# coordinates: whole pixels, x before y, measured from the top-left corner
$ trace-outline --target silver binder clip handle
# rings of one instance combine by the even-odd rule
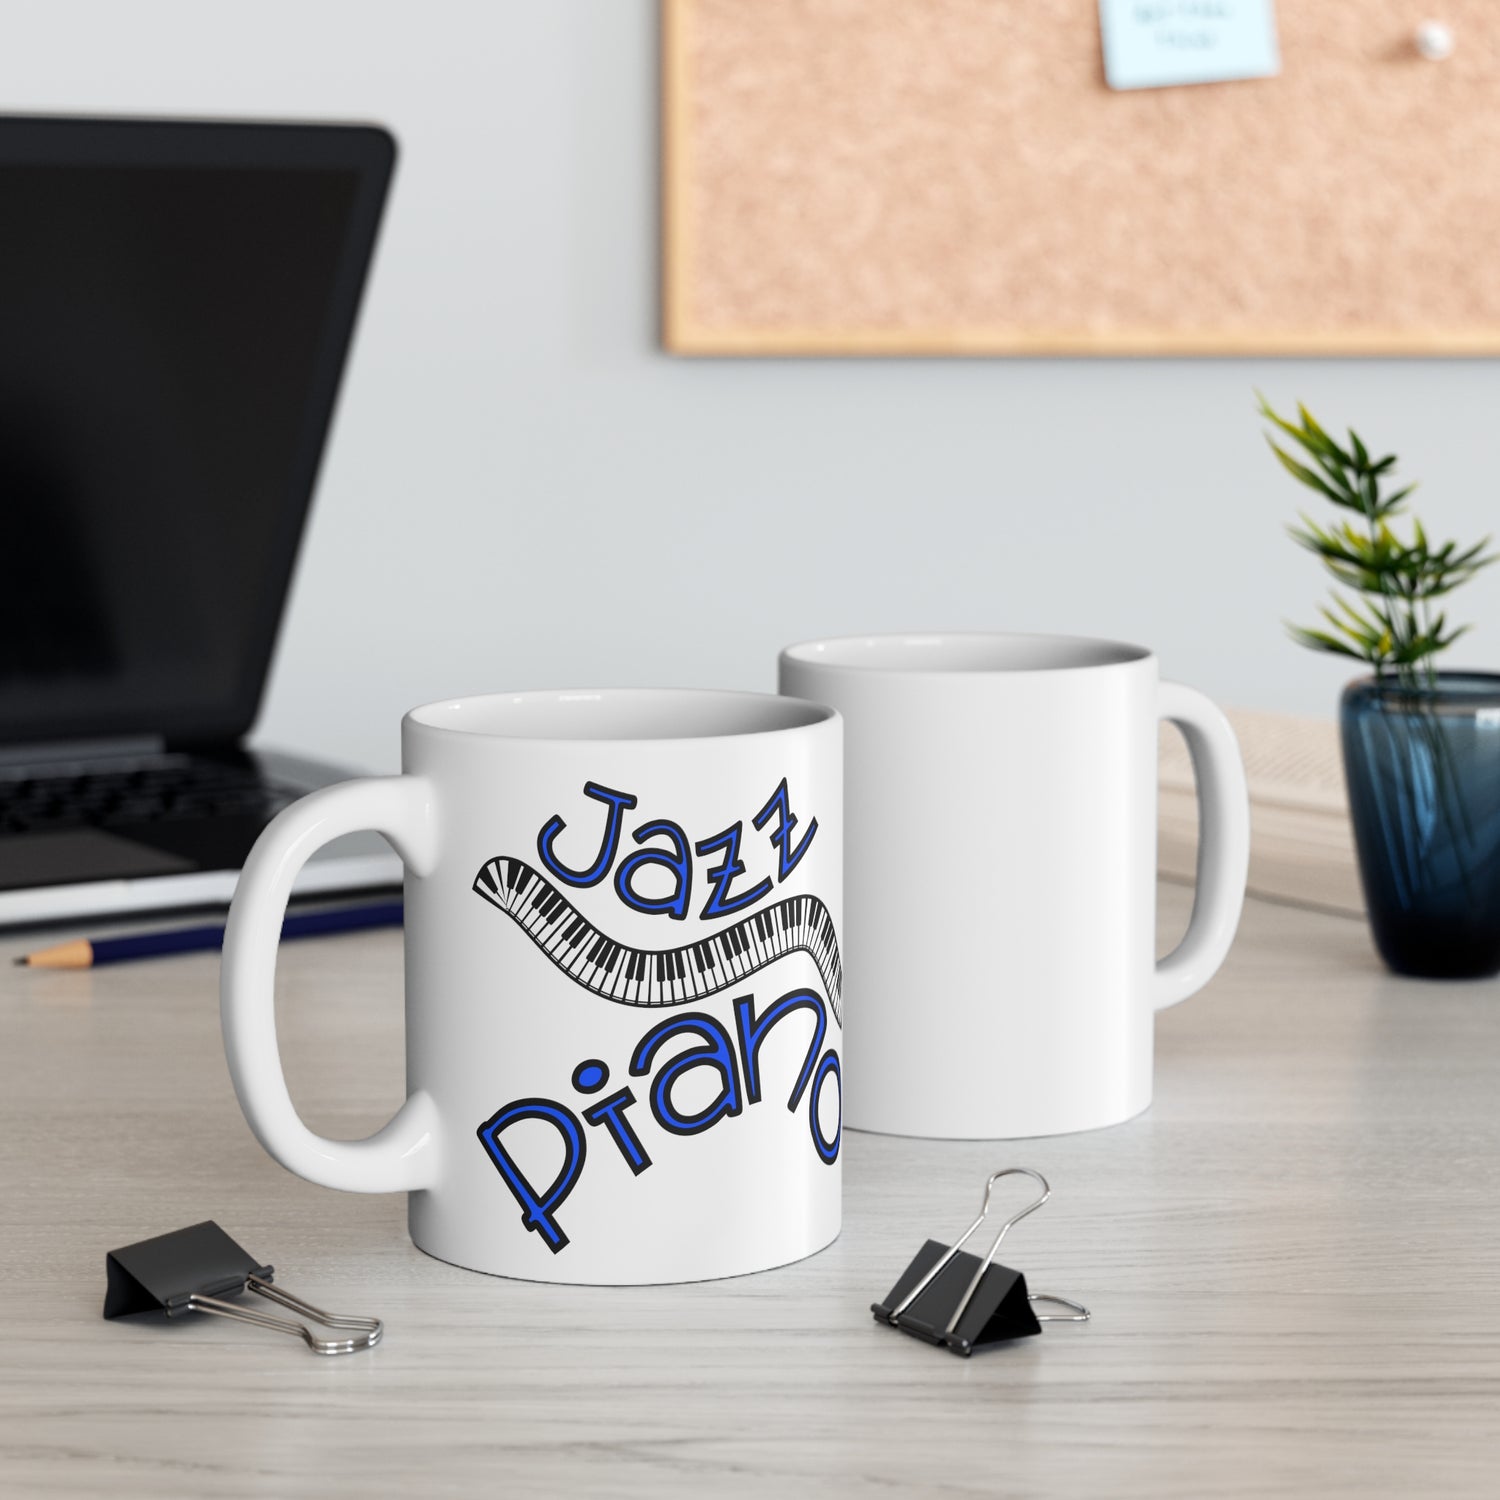
[[[999,1180],[1010,1175],[1025,1175],[1035,1180],[1042,1188],[1042,1195],[1003,1224],[978,1271],[973,1278],[945,1331],[952,1333],[1005,1235],[1013,1225],[1043,1205],[1050,1196],[1050,1186],[1041,1174],[1031,1169],[1014,1167],[996,1171],[987,1180],[981,1209],[978,1216],[963,1234],[928,1271],[911,1291],[891,1312],[889,1321],[894,1324],[958,1253],[966,1242],[983,1224],[989,1212],[993,1187]]]
[[[198,1293],[188,1296],[185,1305],[186,1310],[204,1312],[283,1332],[301,1338],[313,1352],[322,1355],[342,1355],[373,1347],[381,1341],[384,1326],[379,1319],[327,1313],[258,1276],[249,1275],[245,1288],[327,1328],[359,1331],[358,1336],[339,1338],[317,1338],[306,1324]]]
[[[982,1212],[968,1233],[973,1233],[983,1221],[988,1212],[991,1189],[996,1181],[1007,1175],[1028,1175],[1041,1185],[1043,1191],[1039,1197],[1004,1222],[990,1245],[989,1250],[976,1270],[945,1329],[945,1334],[952,1335],[966,1310],[1006,1234],[1019,1221],[1045,1204],[1050,1197],[1050,1186],[1040,1173],[1024,1168],[1011,1168],[999,1171],[988,1179]]]
[[[1076,1322],[1090,1322],[1091,1314],[1088,1308],[1073,1300],[1053,1294],[1027,1294],[1031,1303],[1045,1303],[1062,1306],[1072,1310],[1070,1314],[1036,1314],[1037,1322],[1042,1323],[1055,1321]]]

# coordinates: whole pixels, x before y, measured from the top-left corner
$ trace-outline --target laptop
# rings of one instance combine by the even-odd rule
[[[392,137],[375,127],[0,117],[0,509],[5,535],[0,592],[0,925],[228,903],[243,859],[267,821],[292,799],[351,773],[293,754],[248,749],[244,742],[257,714],[394,162]],[[399,881],[399,862],[376,835],[339,840],[307,865],[297,889],[304,894],[362,890]]]

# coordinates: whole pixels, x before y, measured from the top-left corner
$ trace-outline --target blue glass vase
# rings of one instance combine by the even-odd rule
[[[1350,683],[1341,699],[1342,747],[1361,877],[1375,944],[1386,964],[1397,973],[1429,977],[1478,977],[1500,973],[1500,673],[1438,673],[1432,687],[1413,689],[1370,677]]]

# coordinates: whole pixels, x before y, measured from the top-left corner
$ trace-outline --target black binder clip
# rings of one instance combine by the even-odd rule
[[[883,1302],[871,1305],[876,1319],[967,1358],[977,1346],[1039,1334],[1042,1322],[1088,1322],[1091,1313],[1079,1303],[1051,1294],[1029,1294],[1023,1273],[994,1262],[995,1253],[1010,1228],[1050,1199],[1050,1187],[1042,1175],[1030,1169],[1014,1167],[995,1172],[987,1181],[981,1213],[951,1248],[932,1240],[926,1242]],[[1041,1185],[1042,1195],[1003,1223],[982,1260],[961,1248],[985,1223],[995,1182],[1010,1175],[1027,1175]],[[1037,1314],[1032,1308],[1038,1302],[1070,1308],[1069,1314]]]
[[[223,1316],[298,1336],[317,1354],[338,1355],[373,1347],[382,1338],[383,1326],[379,1319],[327,1314],[273,1284],[273,1267],[260,1264],[212,1221],[207,1221],[107,1253],[107,1289],[103,1315],[107,1319],[151,1311],[164,1311],[169,1318],[197,1311]],[[303,1323],[224,1300],[248,1290],[330,1329],[359,1330],[357,1336],[320,1339]]]

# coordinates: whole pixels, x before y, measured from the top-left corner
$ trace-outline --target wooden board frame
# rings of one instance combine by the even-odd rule
[[[1485,357],[1500,354],[1500,321],[1469,327],[1364,326],[1331,330],[1290,327],[1237,328],[1231,331],[1142,326],[1104,330],[1058,326],[1018,328],[954,324],[946,326],[761,326],[706,323],[694,315],[695,230],[693,50],[699,0],[660,0],[661,72],[661,327],[663,344],[670,353],[699,356],[1183,356],[1308,356]]]

